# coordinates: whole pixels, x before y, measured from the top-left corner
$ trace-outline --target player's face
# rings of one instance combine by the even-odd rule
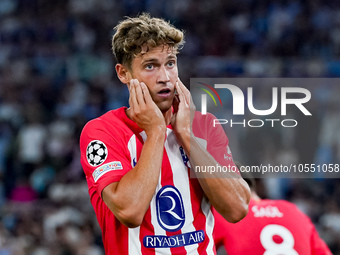
[[[175,84],[178,78],[177,58],[175,53],[166,46],[159,46],[157,47],[151,48],[145,53],[139,54],[133,59],[132,64],[132,75],[134,79],[138,79],[140,82],[144,82],[147,86],[153,100],[163,113],[167,111],[171,108],[174,98]]]

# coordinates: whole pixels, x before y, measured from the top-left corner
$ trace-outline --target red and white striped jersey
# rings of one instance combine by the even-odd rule
[[[213,238],[214,217],[209,202],[204,195],[197,178],[192,178],[187,157],[179,144],[170,124],[167,129],[161,173],[157,187],[149,207],[140,226],[135,228],[128,228],[118,220],[102,200],[101,194],[104,187],[113,182],[117,182],[137,164],[146,136],[145,132],[134,122],[128,118],[123,107],[109,112],[87,123],[82,132],[80,140],[81,161],[86,177],[89,189],[89,195],[102,231],[102,236],[106,255],[185,254],[216,254]],[[193,130],[194,134],[203,141],[207,149],[221,165],[234,165],[228,145],[228,139],[220,125],[214,128],[212,124],[214,116],[197,113],[194,120],[200,125],[194,125]]]

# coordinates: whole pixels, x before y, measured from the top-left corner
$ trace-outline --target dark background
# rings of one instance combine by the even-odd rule
[[[191,77],[327,77],[334,78],[340,76],[340,5],[339,1],[291,0],[280,1],[258,0],[212,0],[208,1],[134,0],[116,1],[112,0],[0,0],[0,233],[0,254],[58,255],[90,255],[102,254],[101,235],[89,199],[85,178],[80,164],[78,143],[81,130],[85,123],[111,109],[127,105],[128,93],[126,87],[117,80],[114,68],[115,63],[111,51],[111,38],[114,26],[127,15],[132,16],[145,11],[168,20],[177,27],[184,30],[187,42],[179,56],[179,67],[181,80],[189,87]],[[302,122],[294,136],[276,134],[275,129],[265,135],[254,129],[228,136],[235,149],[232,148],[234,157],[248,165],[269,162],[275,162],[283,157],[294,157],[300,163],[340,163],[340,89],[324,86],[311,91],[322,106],[312,118]],[[298,205],[315,223],[320,234],[335,254],[340,254],[340,187],[338,179],[276,179],[261,180],[260,193],[263,197],[288,199]],[[261,95],[256,98],[261,103]]]

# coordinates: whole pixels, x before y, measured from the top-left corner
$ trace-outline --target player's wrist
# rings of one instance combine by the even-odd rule
[[[190,128],[183,128],[179,130],[177,130],[176,135],[180,140],[189,141],[190,141],[191,134],[192,132],[191,133]]]
[[[166,130],[166,126],[164,125],[159,125],[155,126],[151,129],[147,131],[145,131],[147,135],[147,137],[156,137],[154,138],[161,137],[165,137]]]
[[[175,134],[177,138],[179,143],[184,149],[188,156],[190,153],[190,141],[191,137],[190,132],[185,131],[181,132],[175,131]]]

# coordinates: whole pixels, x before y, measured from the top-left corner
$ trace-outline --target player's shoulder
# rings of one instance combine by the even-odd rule
[[[107,116],[109,115],[111,111],[108,112],[99,117],[92,119],[87,122],[83,128],[83,130],[82,132],[94,129],[99,128],[101,124],[107,120]]]
[[[209,113],[203,114],[199,111],[195,111],[194,120],[199,121],[212,121],[213,119],[217,119],[216,118],[213,114],[208,112]]]
[[[304,218],[307,217],[298,207],[297,205],[292,202],[285,200],[271,200],[267,199],[269,200],[263,200],[263,203],[267,203],[268,205],[275,206],[284,212],[298,216],[300,216]]]
[[[91,132],[96,132],[97,130],[101,130],[106,128],[108,127],[116,129],[117,128],[122,127],[122,125],[126,107],[122,107],[114,110],[111,110],[96,118],[88,121],[83,128],[82,132],[82,136],[84,133]]]
[[[260,202],[263,205],[271,205],[283,207],[292,208],[297,208],[297,206],[293,203],[286,200],[278,199],[261,199]],[[255,204],[257,203],[253,201],[253,204]]]
[[[298,209],[297,205],[289,201],[285,200],[273,200],[273,201],[276,205],[285,206],[285,207],[290,208]]]
[[[216,117],[216,116],[210,113],[204,114],[196,110],[192,125],[192,129],[194,134],[196,137],[201,138],[207,141],[208,141],[208,143],[217,145],[217,144],[221,145],[228,144],[228,138],[222,126],[223,125],[220,125],[219,121]]]
[[[205,130],[209,130],[216,126],[216,125],[219,126],[221,125],[217,125],[218,121],[218,120],[213,114],[209,113],[205,114],[200,113],[202,112],[196,111],[194,116],[193,123],[193,128],[198,129]]]

